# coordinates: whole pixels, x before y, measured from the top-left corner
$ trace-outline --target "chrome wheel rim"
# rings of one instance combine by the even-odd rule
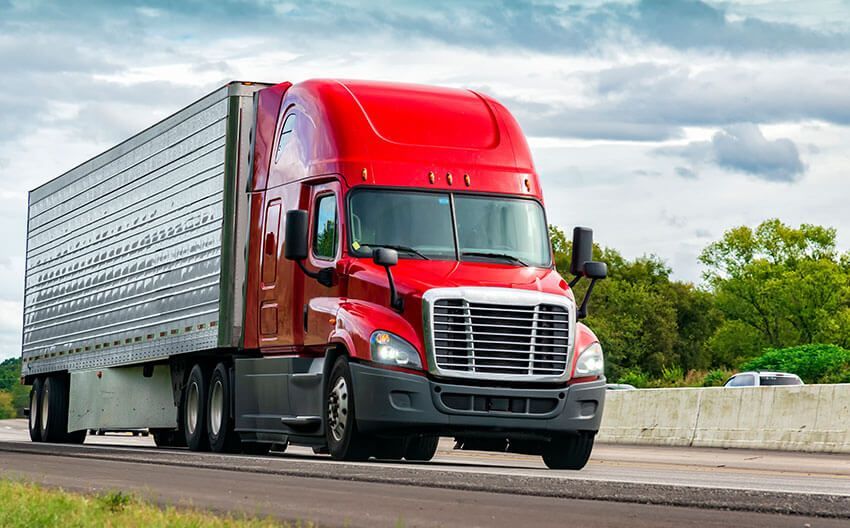
[[[35,391],[32,391],[30,395],[30,407],[29,418],[28,416],[30,430],[34,430],[36,426],[37,421],[36,420],[36,416],[38,412],[37,405],[34,405],[34,403],[37,403],[35,396],[36,396]]]
[[[338,442],[344,438],[347,422],[349,397],[347,384],[344,377],[339,377],[330,391],[328,399],[328,426],[334,439]]]
[[[197,382],[192,382],[189,387],[187,393],[187,406],[186,410],[187,418],[187,430],[189,434],[194,434],[197,428],[199,411],[199,388]]]
[[[223,404],[224,400],[223,393],[223,386],[221,380],[216,380],[211,390],[210,409],[210,430],[214,436],[218,436],[220,430],[221,430],[223,415]]]
[[[39,408],[39,417],[41,421],[41,428],[46,431],[48,425],[49,403],[49,389],[46,383],[42,387],[41,401]]]

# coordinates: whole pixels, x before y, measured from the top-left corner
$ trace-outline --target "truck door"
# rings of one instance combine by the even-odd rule
[[[268,202],[266,206],[263,231],[259,293],[259,334],[261,343],[276,340],[278,335],[278,299],[276,293],[279,278],[280,234],[280,223],[282,207],[281,199],[276,199]]]
[[[310,250],[306,265],[311,271],[327,267],[336,267],[340,260],[342,243],[342,201],[339,181],[312,186],[310,194]],[[305,278],[303,315],[304,333],[304,345],[308,348],[314,348],[318,352],[322,352],[335,323],[337,300],[343,287],[340,283],[338,274],[336,283],[331,287],[323,286],[314,280]]]

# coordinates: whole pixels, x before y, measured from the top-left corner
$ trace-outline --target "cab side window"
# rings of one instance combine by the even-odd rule
[[[328,194],[317,198],[315,220],[313,228],[313,253],[315,257],[325,260],[332,260],[335,258],[338,239],[338,224],[336,196],[332,194]]]

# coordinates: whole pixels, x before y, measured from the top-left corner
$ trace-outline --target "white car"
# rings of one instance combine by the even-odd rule
[[[748,387],[771,386],[793,386],[804,385],[800,377],[794,374],[778,372],[766,372],[753,371],[749,372],[744,372],[736,374],[731,377],[724,383],[723,387]]]

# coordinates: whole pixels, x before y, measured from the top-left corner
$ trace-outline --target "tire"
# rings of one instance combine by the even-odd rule
[[[185,436],[182,431],[175,429],[155,429],[150,431],[154,441],[154,442],[157,447],[165,448],[186,447],[185,440]]]
[[[356,402],[354,396],[351,373],[347,357],[343,356],[337,359],[331,371],[325,391],[325,429],[328,448],[331,457],[338,460],[359,461],[368,460],[370,453],[369,438],[357,429],[356,416]]]
[[[242,453],[249,455],[261,456],[266,455],[271,451],[272,444],[268,443],[256,442],[241,442],[241,449]]]
[[[228,372],[226,366],[220,362],[215,368],[210,378],[207,403],[206,422],[208,441],[211,451],[219,453],[228,453],[239,452],[241,444],[238,434],[234,431],[234,420],[230,413],[232,398],[232,389],[230,385]]]
[[[543,460],[549,469],[557,469],[580,470],[587,464],[591,454],[594,442],[595,433],[581,432],[575,435],[560,436],[553,438],[550,442],[544,449],[543,456]]]
[[[66,433],[66,437],[65,442],[69,444],[83,444],[87,436],[87,429],[80,430]]]
[[[401,460],[405,455],[407,451],[408,442],[406,438],[400,437],[388,437],[384,438],[375,438],[374,441],[372,454],[376,459],[391,460]]]
[[[405,459],[409,461],[422,462],[430,461],[435,455],[438,447],[439,437],[434,435],[424,435],[411,437],[408,442],[407,449],[405,453]]]
[[[182,429],[184,430],[186,443],[191,451],[209,451],[209,443],[206,431],[206,408],[208,395],[207,384],[207,378],[201,366],[196,363],[191,370],[183,393],[182,404],[183,410],[182,414],[183,420]]]
[[[40,399],[39,414],[42,441],[50,443],[62,443],[66,441],[68,404],[67,399],[67,384],[60,378],[56,376],[49,376],[44,381],[42,387],[42,394]]]
[[[42,442],[40,416],[40,404],[43,380],[40,378],[36,378],[33,383],[30,393],[30,409],[28,422],[29,434],[32,442]]]

